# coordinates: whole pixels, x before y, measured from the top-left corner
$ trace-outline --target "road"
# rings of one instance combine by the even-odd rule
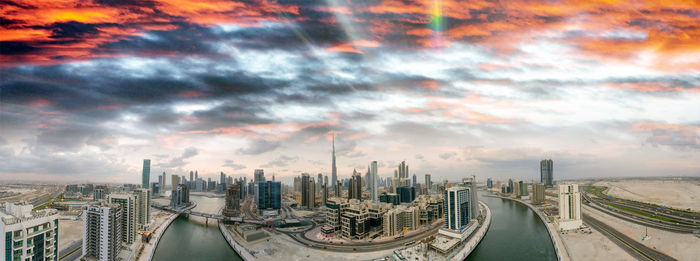
[[[663,215],[648,211],[644,211],[643,212],[673,220],[679,221],[677,222],[672,222],[657,219],[622,210],[612,206],[621,206],[642,211],[633,205],[626,202],[621,203],[617,201],[609,202],[611,201],[593,198],[589,193],[583,191],[582,195],[584,200],[583,203],[590,202],[590,206],[610,215],[620,218],[627,221],[642,225],[678,233],[700,233],[700,225],[685,224],[677,223],[682,221],[673,218],[671,213],[666,213]]]
[[[350,245],[336,244],[332,244],[323,242],[313,241],[305,237],[305,233],[310,230],[315,228],[317,224],[312,225],[312,227],[307,229],[302,232],[288,232],[277,230],[278,232],[286,234],[296,241],[308,247],[319,249],[343,252],[365,252],[378,251],[392,249],[403,246],[408,242],[421,240],[427,236],[425,235],[431,235],[437,232],[443,225],[441,221],[432,226],[428,231],[391,241],[375,243],[373,242],[368,242],[354,243]]]
[[[82,239],[71,244],[67,247],[59,252],[59,260],[62,261],[70,261],[77,260],[82,254],[81,247],[82,249]]]
[[[582,218],[583,222],[600,232],[633,256],[634,257],[639,260],[660,260],[658,261],[676,260],[676,259],[647,247],[602,222],[592,217],[587,214],[583,213]]]

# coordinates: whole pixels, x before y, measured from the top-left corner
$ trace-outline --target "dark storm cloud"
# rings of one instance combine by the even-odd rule
[[[280,146],[280,143],[276,141],[271,141],[262,139],[259,139],[251,141],[248,147],[239,149],[238,152],[242,154],[252,155],[256,155],[271,151],[275,149]]]
[[[56,39],[69,38],[85,38],[94,36],[98,34],[99,32],[98,28],[103,25],[95,24],[89,24],[73,21],[67,22],[60,22],[52,24],[42,29],[48,29],[52,31],[50,38]],[[111,25],[114,26],[114,24]]]
[[[38,51],[40,49],[29,44],[31,43],[16,41],[0,41],[0,50],[2,50],[2,54],[9,55],[17,55],[26,54]]]

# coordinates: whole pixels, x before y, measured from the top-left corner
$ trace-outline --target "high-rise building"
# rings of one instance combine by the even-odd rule
[[[96,186],[93,192],[93,200],[96,201],[103,201],[107,192],[107,187],[103,185],[99,185],[97,186]]]
[[[361,174],[355,170],[353,170],[353,174],[350,181],[348,188],[348,199],[355,199],[362,200],[362,181]]]
[[[493,189],[493,183],[491,178],[488,178],[487,181],[487,188],[491,189],[492,187]]]
[[[261,182],[256,185],[258,191],[256,192],[258,211],[268,210],[279,210],[281,207],[281,182],[276,182],[269,181],[265,182]]]
[[[109,204],[104,206],[98,205],[89,205],[82,215],[83,229],[82,256],[86,258],[94,258],[101,261],[112,261],[116,260],[121,250],[121,246],[123,234],[123,212],[121,204]]]
[[[374,201],[378,201],[378,180],[377,165],[377,161],[372,161],[370,165],[370,180],[369,182],[371,187],[370,191],[371,195],[371,200]]]
[[[315,206],[315,188],[314,179],[310,177],[309,173],[302,173],[301,182],[301,196],[302,194],[301,202],[301,206],[312,210]]]
[[[190,171],[189,175],[189,179],[187,185],[188,183],[188,188],[193,189],[195,185],[194,182],[194,172],[192,171]]]
[[[545,159],[540,162],[541,172],[541,178],[540,182],[544,184],[547,187],[552,187],[553,185],[553,160],[549,159]]]
[[[328,198],[328,188],[326,184],[322,184],[321,187],[321,202],[322,206],[325,206],[327,202]]]
[[[184,207],[188,205],[189,203],[189,188],[187,185],[183,184],[178,184],[176,188],[172,190],[171,195],[171,199],[170,206],[176,208]]]
[[[240,183],[237,183],[227,189],[226,192],[225,203],[225,207],[223,211],[223,214],[228,217],[239,216],[240,212]]]
[[[217,193],[222,194],[226,189],[226,176],[222,171],[220,174],[220,178],[219,185],[217,189]]]
[[[332,179],[331,177],[332,186],[335,187],[337,182],[337,175],[336,162],[335,149],[334,142],[335,138],[335,134],[333,134],[332,149],[332,167],[331,165]]]
[[[162,190],[161,193],[166,189],[167,181],[167,176],[165,172],[163,172],[162,177],[160,180],[160,189]]]
[[[413,186],[415,187],[417,183],[417,177],[415,173],[414,172],[412,179],[412,186]]]
[[[264,170],[262,169],[255,169],[254,172],[254,182],[257,183],[264,182],[266,181],[264,175]]]
[[[558,225],[560,230],[576,229],[582,226],[581,215],[581,196],[577,184],[567,184],[563,185],[559,185],[559,223]]]
[[[36,211],[32,211],[34,205],[26,204],[16,204],[5,202],[4,208],[0,210],[0,241],[2,245],[0,253],[0,260],[58,260],[58,237],[59,233],[58,218],[58,211],[54,209],[45,209]]]
[[[153,182],[152,181],[151,186],[152,195],[159,195],[161,192],[160,185],[162,184],[157,182]]]
[[[463,183],[465,187],[469,188],[470,198],[469,196],[470,204],[470,209],[474,211],[470,211],[470,219],[475,219],[477,218],[479,214],[479,210],[477,194],[477,184],[476,179],[473,175],[471,178],[465,178],[463,179]]]
[[[398,187],[396,190],[396,194],[397,194],[401,203],[410,203],[414,201],[416,196],[416,194],[415,187],[411,187],[403,186],[402,187]]]
[[[537,184],[532,184],[533,196],[532,200],[531,200],[533,204],[541,204],[545,202],[545,188],[544,184],[540,183],[535,183]]]
[[[115,194],[109,194],[107,198],[107,204],[118,204],[121,206],[122,214],[120,215],[122,219],[122,241],[129,244],[133,243],[136,238],[136,232],[139,225],[137,222],[139,215],[140,217],[139,209],[137,205],[136,196],[131,194],[119,193]]]
[[[177,187],[180,183],[180,179],[178,175],[171,175],[171,190],[173,190],[177,188]]]
[[[323,175],[320,173],[318,173],[316,181],[317,183],[315,184],[316,194],[320,195],[321,193],[321,186],[323,183]]]
[[[507,190],[506,188],[506,193],[513,193],[514,189],[514,187],[512,179],[509,179],[508,181]]]
[[[473,210],[470,203],[470,188],[458,186],[454,186],[449,188],[445,189],[444,200],[444,210],[445,228],[453,230],[460,230],[468,224],[472,215]]]
[[[342,186],[340,181],[336,181],[336,183],[334,187],[333,185],[334,189],[334,196],[337,197],[341,197],[341,190]]]
[[[430,192],[432,188],[431,175],[426,173],[425,176],[425,185],[427,188],[428,192]]]
[[[521,180],[521,181],[518,182],[519,188],[519,196],[521,197],[525,196],[529,196],[528,188],[527,187],[527,183]]]
[[[150,180],[150,163],[151,163],[150,159],[145,159],[143,160],[142,179],[142,188],[149,188]]]
[[[137,204],[135,205],[138,209],[137,224],[137,229],[142,230],[147,230],[150,223],[151,217],[151,191],[148,189],[138,189],[134,191],[135,199]]]

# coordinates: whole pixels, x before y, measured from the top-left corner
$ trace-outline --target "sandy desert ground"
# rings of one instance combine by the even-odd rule
[[[635,180],[605,181],[597,182],[593,185],[600,186],[606,186],[610,188],[608,194],[616,197],[638,201],[647,202],[682,209],[691,209],[695,211],[700,211],[700,181],[678,180],[667,180]]]
[[[583,233],[577,230],[567,232],[561,235],[565,243],[572,261],[587,260],[629,260],[631,261],[636,260],[630,255],[599,232],[592,229],[592,234]]]
[[[583,211],[593,216],[599,220],[609,225],[633,239],[651,248],[661,252],[679,260],[700,260],[700,238],[690,234],[680,234],[652,228],[648,228],[648,234],[651,237],[643,241],[641,240],[645,233],[645,227],[640,225],[625,221],[611,216],[586,206],[582,206]],[[590,259],[593,260],[617,260],[615,259]],[[608,245],[618,247],[611,243]],[[570,245],[567,240],[567,245]]]
[[[59,251],[74,242],[82,239],[82,220],[59,220],[59,241],[58,243],[59,247]]]

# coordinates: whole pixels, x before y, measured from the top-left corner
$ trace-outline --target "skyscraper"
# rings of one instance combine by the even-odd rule
[[[121,245],[123,235],[122,231],[123,213],[122,206],[118,204],[110,204],[105,206],[95,205],[90,205],[82,214],[83,231],[82,254],[83,257],[92,257],[101,261],[111,261],[116,260],[121,250]],[[52,260],[59,260],[57,258]]]
[[[255,169],[254,172],[254,182],[257,183],[264,182],[266,181],[264,175],[264,170],[262,169]]]
[[[545,159],[540,162],[541,172],[541,180],[540,182],[544,184],[547,187],[552,187],[553,185],[553,160],[549,159]]]
[[[166,179],[167,177],[165,172],[163,172],[160,186],[161,190],[165,191],[165,186],[167,185],[166,182],[167,184],[167,179]]]
[[[355,199],[362,200],[362,181],[361,174],[355,170],[353,170],[353,174],[349,183],[348,190],[348,199]]]
[[[377,161],[372,161],[370,165],[370,180],[369,182],[371,186],[371,191],[370,189],[371,195],[371,200],[376,201],[378,201],[378,182],[377,165]]]
[[[425,174],[425,186],[427,187],[427,191],[430,192],[432,187],[431,176],[431,174]]]
[[[415,173],[414,172],[412,179],[412,186],[416,186],[417,182],[417,177]]]
[[[331,167],[332,174],[331,183],[332,181],[332,186],[335,187],[337,182],[337,177],[336,160],[334,142],[335,134],[333,134],[332,149],[332,169]]]
[[[310,209],[314,208],[315,202],[315,188],[314,179],[310,177],[309,173],[302,173],[301,182],[301,206]]]
[[[190,189],[194,188],[195,184],[194,183],[194,172],[192,171],[190,171],[189,176],[190,177],[188,181],[188,186]]]
[[[321,195],[321,185],[323,185],[323,175],[320,173],[318,173],[316,181],[317,183],[315,185],[317,194]]]
[[[538,183],[532,185],[533,189],[533,196],[532,200],[531,200],[533,204],[541,204],[545,202],[545,188],[544,184],[540,183]]]
[[[223,194],[226,189],[226,175],[222,172],[220,172],[220,182],[218,186],[217,193],[221,194],[222,192]]]
[[[143,160],[142,179],[142,188],[146,188],[147,189],[149,188],[150,180],[150,159],[145,159]]]
[[[171,175],[171,189],[173,190],[177,188],[177,187],[180,183],[180,177],[177,175]]]
[[[472,209],[470,205],[470,188],[468,188],[457,186],[445,189],[444,200],[444,210],[445,228],[453,230],[459,230],[468,224],[471,215]]]

